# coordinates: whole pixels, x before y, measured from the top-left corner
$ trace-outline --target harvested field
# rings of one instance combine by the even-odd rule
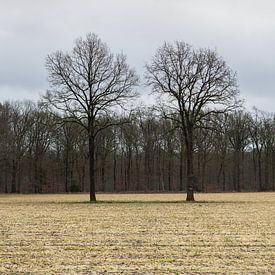
[[[241,274],[270,274],[275,271],[275,242],[274,238],[275,222],[275,193],[236,193],[232,194],[196,194],[197,203],[182,202],[186,194],[99,194],[97,199],[101,202],[95,204],[85,203],[89,198],[88,194],[74,195],[0,195],[0,273],[9,274],[73,274],[77,273],[86,274],[118,273],[133,274],[189,274],[220,273]]]

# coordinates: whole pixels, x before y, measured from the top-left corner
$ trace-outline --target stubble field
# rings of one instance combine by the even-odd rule
[[[106,274],[113,273],[136,274],[222,274],[272,274],[275,270],[275,244],[274,240],[275,218],[275,193],[236,193],[232,194],[196,194],[197,203],[184,203],[185,194],[98,194],[100,202],[95,204],[86,203],[89,197],[87,194],[75,195],[0,195],[0,274]]]

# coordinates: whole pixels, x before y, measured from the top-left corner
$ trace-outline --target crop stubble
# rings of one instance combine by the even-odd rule
[[[88,195],[0,195],[0,273],[68,274],[77,273],[88,274],[93,272],[100,273],[122,273],[129,274],[144,273],[151,274],[231,273],[258,273],[268,274],[275,270],[274,265],[275,252],[274,233],[275,193],[236,193],[232,194],[197,194],[197,203],[183,203],[184,194],[99,194],[98,198],[101,202],[96,204],[82,203],[88,200]]]

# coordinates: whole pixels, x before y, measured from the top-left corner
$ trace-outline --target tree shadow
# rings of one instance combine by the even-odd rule
[[[62,202],[60,203],[71,204],[89,204],[94,205],[99,204],[180,204],[184,205],[189,204],[199,205],[212,204],[225,204],[252,203],[256,203],[252,201],[187,201],[183,200],[169,201],[162,201],[154,200],[150,201],[138,200],[98,200],[96,201],[84,201],[66,202]]]

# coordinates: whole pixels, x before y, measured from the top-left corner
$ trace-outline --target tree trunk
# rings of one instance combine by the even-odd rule
[[[259,191],[264,191],[263,185],[262,182],[262,164],[261,153],[262,152],[258,151],[258,170],[259,168],[258,172],[259,188],[258,192]]]
[[[184,137],[183,133],[180,133],[180,191],[185,191],[186,189],[186,187],[184,183],[184,177],[186,174],[186,159]]]
[[[135,150],[135,154],[136,170],[136,178],[135,176],[136,184],[136,190],[139,191],[140,189],[140,162],[138,149],[136,146]]]
[[[67,193],[69,191],[68,188],[68,178],[69,162],[69,153],[68,144],[66,145],[67,149],[66,147],[65,162],[65,192]]]
[[[238,149],[236,149],[234,153],[234,191],[240,192],[240,150]]]
[[[35,193],[38,193],[38,163],[37,158],[35,158],[34,165],[34,183],[33,188]]]
[[[5,164],[5,193],[8,193],[8,164],[6,159]]]
[[[131,186],[132,176],[131,178],[132,172],[131,174],[132,170],[132,148],[129,148],[128,151],[128,155],[127,170],[127,190],[130,190]]]
[[[21,193],[21,168],[20,161],[18,161],[18,165],[17,172],[18,170],[17,174],[18,172],[18,177],[16,191],[17,193]]]
[[[184,157],[183,146],[181,143],[180,156],[180,171],[179,175],[180,179],[179,178],[180,184],[180,191],[184,191],[183,178],[183,161]]]
[[[205,184],[206,172],[206,167],[207,159],[205,151],[203,154],[202,168],[201,175],[201,184],[200,182],[201,190],[199,191],[203,192],[207,192]]]
[[[157,170],[158,186],[158,191],[162,190],[161,189],[161,150],[159,145],[158,147],[157,162]]]
[[[147,192],[150,188],[150,167],[149,152],[148,153],[149,148],[147,146],[145,153],[144,167],[145,173],[145,186]]]
[[[172,190],[171,181],[171,170],[172,164],[171,155],[169,152],[168,161],[168,191],[171,191]]]
[[[272,167],[272,191],[275,191],[275,162],[274,151],[272,151],[272,165],[271,163]]]
[[[86,173],[85,164],[83,164],[82,167],[81,184],[82,192],[84,192],[85,188],[85,175]]]
[[[15,193],[16,191],[16,180],[17,166],[15,160],[13,160],[12,169],[12,182],[11,189],[11,193]]]
[[[269,163],[270,163],[269,158],[269,153],[267,147],[265,150],[265,154],[264,169],[264,177],[265,187],[265,191],[268,190],[269,190]]]
[[[43,191],[43,174],[42,161],[40,157],[38,164],[38,176],[39,174],[38,181],[38,193],[40,193],[40,195]]]
[[[106,192],[107,187],[106,189],[105,178],[105,160],[103,160],[102,163],[101,174],[101,178],[102,188],[103,192]]]
[[[239,192],[240,192],[244,189],[245,183],[245,174],[244,176],[245,170],[245,162],[244,164],[245,157],[245,153],[244,148],[242,148],[241,157],[241,174],[239,186]]]
[[[254,176],[254,184],[253,188],[254,186],[254,190],[255,192],[257,189],[257,192],[259,188],[257,186],[257,166],[256,161],[255,150],[254,147],[252,152],[253,158],[253,166],[254,170],[253,168]]]
[[[227,190],[226,189],[226,183],[225,170],[223,166],[223,173],[222,171],[223,177],[223,191]]]
[[[125,189],[126,185],[125,180],[126,182],[125,171],[123,170],[124,168],[124,150],[122,150],[122,152],[120,156],[120,190],[122,190],[126,191]]]
[[[194,160],[193,153],[194,155],[193,148],[193,137],[192,133],[190,133],[188,139],[186,139],[186,150],[187,156],[186,154],[187,160],[187,194],[186,201],[194,201]]]
[[[113,159],[113,189],[115,192],[117,188],[116,187],[116,179],[117,181],[116,177],[117,179],[116,174],[117,163],[116,154],[116,149],[114,150]]]
[[[221,161],[220,160],[219,167],[217,178],[217,183],[219,187],[220,190],[224,191],[223,188],[223,186],[221,182],[221,177],[223,166],[223,162]]]
[[[94,136],[92,135],[90,135],[89,140],[89,162],[90,184],[90,201],[96,201],[95,186],[95,143]]]

